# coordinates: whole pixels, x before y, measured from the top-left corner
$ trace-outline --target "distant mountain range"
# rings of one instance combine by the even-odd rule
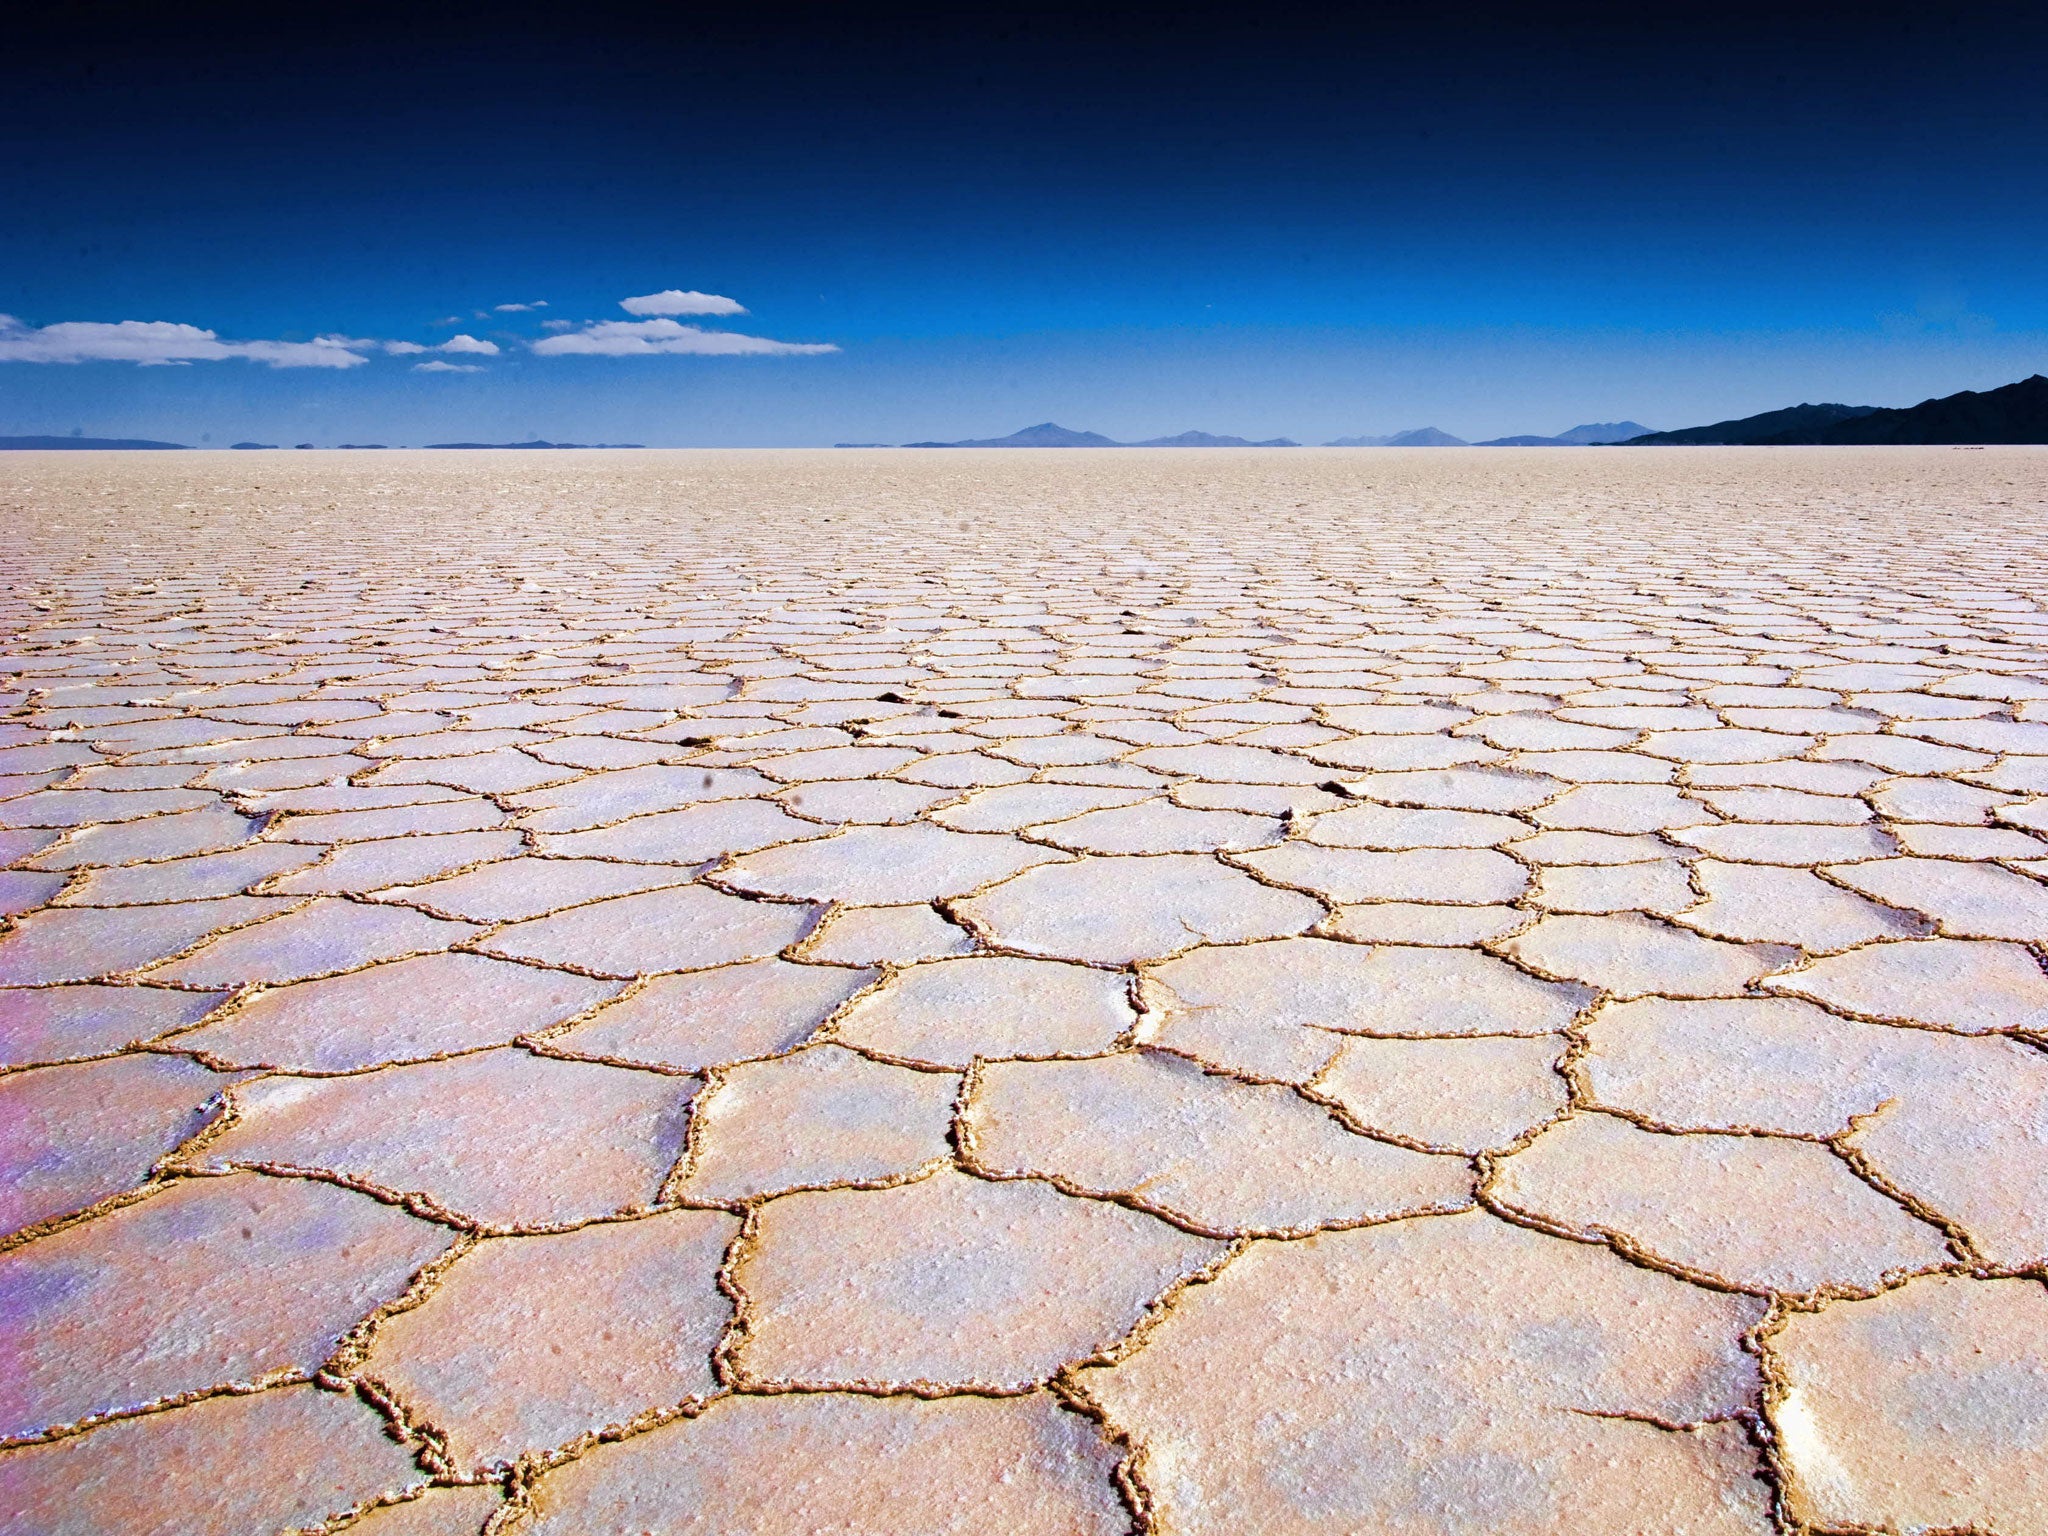
[[[1556,436],[1520,435],[1471,443],[1433,427],[1424,427],[1386,436],[1360,436],[1337,439],[1324,445],[1334,447],[1582,446],[1611,444],[1642,435],[1650,431],[1639,423],[1626,421],[1615,423],[1596,423],[1582,424]]]
[[[1006,437],[948,442],[929,441],[908,443],[902,446],[916,448],[970,448],[993,447],[1016,448],[1069,447],[1111,447],[1123,445],[1098,433],[1067,429],[1050,421],[1022,429]]]
[[[1129,445],[1145,447],[1297,447],[1300,443],[1284,438],[1254,441],[1231,435],[1216,435],[1198,431],[1189,431],[1173,436],[1140,441]]]
[[[1111,439],[1098,433],[1068,429],[1050,421],[1022,429],[1005,437],[948,442],[928,441],[903,444],[912,448],[947,448],[1146,447],[1294,447],[1300,445],[1284,437],[1256,442],[1239,437],[1190,431],[1173,436],[1127,443]],[[841,444],[834,446],[850,447],[883,445]]]
[[[1476,446],[1589,446],[1614,444],[1649,434],[1652,430],[1632,420],[1623,422],[1582,424],[1556,436],[1519,435],[1481,442]]]
[[[1806,404],[1707,426],[1633,438],[1628,446],[1731,444],[1768,446],[1842,445],[2048,444],[2048,377],[2037,374],[2015,383],[1985,392],[1964,391],[1901,409],[1835,404]]]
[[[1358,436],[1342,438],[1328,442],[1323,446],[1340,447],[1442,447],[1469,446],[1467,442],[1433,427],[1424,427],[1384,436]]]
[[[139,439],[92,438],[80,436],[0,436],[0,451],[9,450],[152,450],[185,449],[190,445]]]
[[[1656,433],[1633,421],[1582,424],[1554,436],[1514,435],[1471,444],[1432,425],[1383,436],[1360,435],[1329,441],[1327,447],[1465,447],[1751,445],[2048,444],[2048,377],[2040,374],[1984,392],[1964,391],[1901,409],[1834,403],[1808,403],[1707,425]],[[1003,437],[946,442],[926,441],[901,445],[910,448],[1047,448],[1104,447],[1209,448],[1283,448],[1300,446],[1287,438],[1259,440],[1194,431],[1128,443],[1044,421]],[[0,437],[0,450],[186,450],[192,445],[143,439],[31,435]],[[438,450],[631,449],[644,447],[635,443],[585,444],[538,440],[512,443],[454,442],[424,445]],[[237,442],[235,449],[270,449],[274,444]],[[838,443],[837,448],[878,448],[885,444]],[[378,449],[386,445],[343,443],[343,449]]]

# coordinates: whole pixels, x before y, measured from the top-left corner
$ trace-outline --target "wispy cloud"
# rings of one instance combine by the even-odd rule
[[[544,331],[555,332],[569,331],[575,329],[575,323],[564,319],[550,319],[542,322],[541,327]]]
[[[0,362],[71,364],[93,361],[123,361],[145,366],[175,366],[207,361],[248,360],[279,368],[313,367],[348,368],[363,364],[376,342],[337,335],[320,336],[308,341],[226,340],[210,329],[165,321],[58,322],[42,327],[32,327],[12,316],[0,315]]]
[[[533,301],[525,303],[503,303],[493,306],[493,313],[510,313],[527,312],[548,307],[547,301]]]
[[[634,315],[645,316],[708,315],[727,316],[747,313],[746,308],[731,298],[692,290],[671,289],[657,293],[627,298],[621,301],[621,308]]]
[[[418,372],[437,373],[472,374],[484,372],[483,368],[478,365],[468,364],[456,364],[436,359],[413,365],[412,371]]]
[[[708,331],[668,319],[593,322],[579,330],[542,338],[530,344],[537,355],[651,356],[665,354],[712,355],[812,355],[838,352],[838,346],[822,343],[793,343],[736,333]]]

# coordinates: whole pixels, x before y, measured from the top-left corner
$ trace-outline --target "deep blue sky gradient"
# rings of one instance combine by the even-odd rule
[[[1505,7],[1074,10],[777,9],[773,18],[585,7],[547,24],[495,9],[337,8],[304,15],[213,6],[170,15],[90,2],[30,24],[1,112],[0,306],[27,321],[173,319],[241,338],[345,334],[438,341],[437,317],[542,297],[560,319],[621,319],[620,297],[674,286],[732,295],[753,313],[718,326],[843,348],[829,357],[540,358],[523,353],[541,314],[464,325],[507,347],[480,375],[421,375],[393,356],[344,373],[247,365],[0,364],[0,431],[401,443],[473,436],[763,445],[987,435],[1046,418],[1130,438],[1194,428],[1308,440],[1434,424],[1472,438],[1625,417],[1670,427],[1817,398],[1894,405],[2048,369],[2048,12],[2039,7],[1686,10],[1678,15]]]

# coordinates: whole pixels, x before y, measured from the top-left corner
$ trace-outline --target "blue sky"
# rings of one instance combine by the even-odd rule
[[[2048,110],[2035,72],[2048,39],[2041,12],[2017,6],[1964,6],[1939,18],[1885,6],[1785,18],[1761,7],[1666,18],[1568,9],[1272,10],[1218,20],[1195,11],[778,10],[773,21],[579,10],[571,30],[453,9],[425,24],[395,8],[352,10],[341,22],[206,8],[196,22],[86,4],[28,40],[53,66],[0,100],[0,431],[320,443],[529,437],[733,446],[905,440],[990,434],[1049,418],[1125,438],[1199,429],[1308,440],[1433,424],[1470,438],[1628,417],[1661,427],[1695,423],[1815,398],[1891,405],[2048,369]],[[632,313],[620,302],[670,290],[727,297],[745,313]],[[157,322],[212,331],[217,342],[48,327]],[[30,358],[157,350],[253,357],[33,362]],[[813,349],[706,355],[738,335]]]

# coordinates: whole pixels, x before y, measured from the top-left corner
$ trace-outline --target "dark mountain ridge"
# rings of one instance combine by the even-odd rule
[[[2021,381],[1984,392],[1964,391],[1945,397],[1930,398],[1913,407],[1870,411],[1842,421],[1813,436],[1783,433],[1768,440],[1775,444],[1810,443],[1846,445],[2048,444],[2048,377],[2037,374]]]
[[[1899,409],[1829,403],[1806,404],[1744,418],[1630,439],[1628,446],[1736,444],[1762,446],[1827,445],[1907,445],[2048,444],[2048,377],[2039,374],[1989,391],[1963,391]]]
[[[1702,445],[1757,445],[1783,438],[1788,441],[1812,441],[1810,436],[1842,422],[1875,413],[1879,408],[1831,403],[1801,405],[1692,428],[1647,434],[1626,440],[1626,446]]]

